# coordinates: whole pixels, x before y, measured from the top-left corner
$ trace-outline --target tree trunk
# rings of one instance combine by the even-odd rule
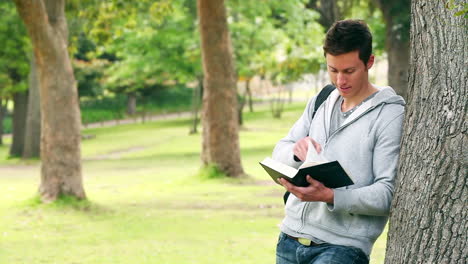
[[[464,264],[468,255],[467,236],[467,224],[468,214],[466,209],[468,193],[466,172],[467,162],[466,146],[468,146],[466,121],[468,76],[466,66],[468,52],[467,37],[467,20],[461,16],[454,16],[455,11],[446,8],[443,1],[414,0],[411,5],[412,22],[411,27],[411,59],[409,79],[409,94],[398,175],[392,207],[386,257],[385,263],[391,264],[402,263],[457,263]]]
[[[395,90],[397,94],[401,95],[403,98],[407,99],[408,80],[409,60],[408,62],[410,49],[409,48],[409,41],[404,41],[398,40],[396,34],[389,33],[387,28],[386,36],[387,40],[386,42],[388,57],[388,84]]]
[[[218,165],[219,169],[231,177],[239,177],[245,175],[241,163],[238,130],[236,81],[232,55],[231,44],[226,16],[226,12],[223,0],[198,0],[197,5],[200,22],[199,25],[200,30],[204,76],[203,112],[202,116],[203,132],[203,137],[202,160],[205,165],[212,164]]]
[[[26,119],[28,96],[27,92],[20,92],[13,95],[14,106],[12,128],[12,143],[10,147],[10,155],[16,157],[21,157],[23,153],[24,145],[24,139],[25,131]]]
[[[380,0],[374,0],[382,11],[386,26],[386,41],[385,43],[388,56],[388,72],[387,76],[389,85],[400,95],[406,99],[407,97],[408,73],[409,65],[410,49],[409,40],[410,0],[396,0],[392,1]]]
[[[198,113],[200,108],[200,104],[203,88],[203,78],[198,78],[198,85],[194,88],[193,92],[192,101],[192,113],[193,119],[192,126],[190,130],[189,134],[195,134],[199,132],[197,130],[199,118],[198,117]]]
[[[337,0],[310,0],[306,5],[306,7],[314,10],[320,14],[320,16],[317,21],[324,28],[325,32],[331,27],[334,22],[342,19],[343,15],[338,5]]]
[[[23,158],[27,159],[30,158],[36,158],[40,156],[41,123],[40,106],[40,91],[39,82],[37,74],[37,69],[34,56],[31,56],[29,79],[29,89],[28,108],[27,113],[25,134],[24,145]]]
[[[251,112],[255,111],[253,109],[253,101],[251,87],[250,89],[251,78],[248,78],[246,81],[246,92],[248,96],[249,110]]]
[[[4,129],[4,125],[3,125],[7,112],[6,105],[6,103],[4,108],[3,102],[3,98],[0,97],[0,145],[3,145],[3,139]]]
[[[135,115],[136,113],[136,106],[137,102],[136,93],[134,92],[127,94],[127,114],[130,115]]]
[[[245,90],[244,95],[240,95],[238,98],[238,123],[239,127],[242,127],[243,125],[243,111],[247,98],[247,90],[246,92]]]
[[[43,201],[47,202],[55,200],[61,195],[70,195],[80,198],[85,198],[85,193],[82,185],[80,137],[81,122],[76,82],[74,76],[67,48],[68,31],[64,9],[64,0],[15,0],[18,12],[23,20],[30,36],[39,73],[41,102],[41,126],[42,130],[41,141],[41,158],[42,162],[41,175],[41,181],[39,192]]]

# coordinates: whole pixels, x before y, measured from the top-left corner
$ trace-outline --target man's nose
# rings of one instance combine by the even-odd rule
[[[346,79],[346,78],[343,73],[338,73],[337,76],[337,84],[338,86],[342,86],[345,85],[347,80]]]

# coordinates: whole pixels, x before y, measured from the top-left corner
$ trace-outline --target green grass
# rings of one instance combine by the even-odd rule
[[[289,105],[281,120],[272,119],[267,105],[245,117],[245,127],[241,129],[240,138],[243,165],[250,178],[241,180],[221,177],[215,168],[200,171],[200,135],[188,135],[190,120],[181,119],[86,130],[84,134],[92,134],[97,137],[82,142],[84,186],[88,197],[88,201],[78,201],[65,197],[55,204],[40,204],[36,195],[40,177],[40,168],[38,162],[26,162],[16,159],[7,159],[7,146],[0,146],[0,251],[0,263],[72,263],[76,264],[107,263],[242,263],[249,264],[274,263],[278,228],[283,216],[282,189],[271,181],[258,165],[258,161],[269,155],[276,141],[282,137],[301,113],[304,104]],[[371,263],[383,263],[385,240],[382,236],[378,241],[374,250]]]

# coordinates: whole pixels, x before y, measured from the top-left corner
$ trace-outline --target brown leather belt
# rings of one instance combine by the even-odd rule
[[[288,237],[299,242],[301,244],[305,246],[315,246],[320,245],[316,243],[311,240],[304,238],[299,238],[291,236],[286,234]]]

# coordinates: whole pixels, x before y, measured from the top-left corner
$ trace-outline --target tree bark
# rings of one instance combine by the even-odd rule
[[[136,106],[137,102],[136,93],[134,92],[127,94],[127,114],[130,115],[135,115],[136,113]]]
[[[18,92],[13,95],[14,109],[13,113],[12,132],[12,143],[10,147],[10,156],[21,157],[23,153],[24,145],[24,140],[26,119],[28,96],[27,92]]]
[[[409,95],[403,136],[399,170],[391,212],[389,234],[387,242],[386,264],[403,263],[465,263],[468,255],[467,234],[468,227],[467,223],[468,215],[466,210],[468,191],[466,172],[468,160],[466,149],[468,145],[467,130],[467,97],[468,77],[466,66],[468,52],[467,37],[467,20],[461,16],[454,16],[455,11],[446,8],[444,1],[436,1],[414,0],[411,5],[411,50],[409,82]]]
[[[76,83],[67,48],[67,38],[68,34],[64,6],[64,0],[15,0],[18,12],[25,24],[32,43],[39,74],[41,102],[41,125],[42,129],[41,142],[41,157],[42,161],[41,176],[41,182],[39,192],[43,201],[48,202],[55,200],[61,195],[70,195],[79,198],[85,198],[85,193],[82,185],[80,135],[81,121]]]
[[[248,96],[249,110],[251,112],[255,111],[253,109],[253,101],[251,87],[250,89],[251,78],[248,78],[246,81],[246,92]]]
[[[0,145],[3,145],[3,141],[4,127],[4,123],[3,125],[7,112],[6,105],[6,103],[4,107],[3,101],[4,99],[0,97]],[[7,101],[6,99],[5,101]]]
[[[387,76],[389,85],[400,95],[406,99],[407,97],[408,75],[409,65],[410,49],[409,40],[410,0],[396,0],[392,1],[380,0],[374,0],[382,11],[386,26],[386,39],[385,43],[388,56],[388,72]]]
[[[29,79],[29,94],[25,133],[24,146],[23,154],[23,158],[27,159],[30,158],[36,158],[40,156],[41,123],[40,104],[40,91],[39,82],[37,74],[37,69],[34,56],[31,56]]]
[[[343,19],[343,15],[338,5],[337,0],[310,0],[305,6],[310,9],[317,11],[320,15],[317,21],[324,28],[325,32],[331,27],[333,23],[339,20]]]
[[[212,164],[216,164],[219,169],[231,177],[242,177],[244,173],[241,163],[238,131],[236,82],[235,73],[232,56],[232,51],[227,22],[225,6],[223,0],[198,0],[197,5],[200,22],[199,25],[201,37],[202,56],[204,75],[204,85],[202,123],[203,125],[203,137],[202,160],[205,165]]]
[[[199,120],[199,114],[198,114],[200,107],[200,103],[202,95],[203,87],[203,78],[198,78],[198,85],[194,88],[192,96],[192,113],[193,119],[192,126],[190,130],[189,134],[194,134],[198,133],[197,129]]]

